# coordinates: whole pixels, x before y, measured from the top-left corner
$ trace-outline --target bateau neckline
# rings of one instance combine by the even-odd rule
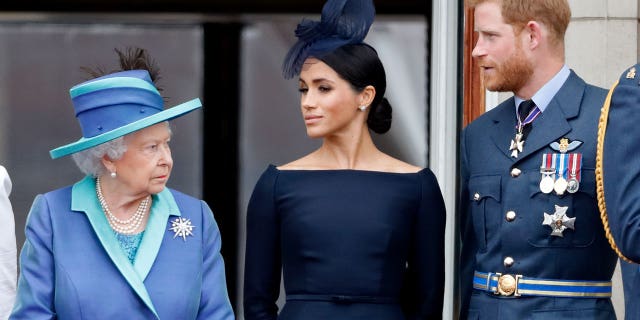
[[[279,172],[307,172],[311,173],[316,172],[342,172],[365,173],[377,174],[400,175],[410,175],[419,174],[429,169],[427,168],[422,168],[421,170],[414,172],[401,172],[379,171],[372,170],[354,169],[279,169],[275,164],[269,164],[269,168],[270,168]]]

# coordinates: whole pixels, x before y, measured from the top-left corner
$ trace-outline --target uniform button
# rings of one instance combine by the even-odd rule
[[[475,193],[473,199],[476,201],[480,200],[480,195],[479,193]]]
[[[514,263],[515,262],[513,258],[511,257],[506,257],[503,262],[505,267],[511,267]]]
[[[510,173],[512,177],[515,177],[513,178],[520,176],[521,172],[521,170],[517,168],[513,168]]]
[[[505,216],[506,220],[506,221],[510,222],[514,221],[516,217],[516,213],[513,211],[508,211]]]

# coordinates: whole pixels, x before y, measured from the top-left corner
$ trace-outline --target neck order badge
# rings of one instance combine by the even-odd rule
[[[516,158],[518,157],[518,153],[522,153],[526,136],[530,130],[532,121],[541,114],[540,110],[535,104],[532,100],[526,100],[521,102],[518,108],[518,113],[516,131],[515,138],[511,140],[510,146],[509,150],[511,151],[511,157]]]

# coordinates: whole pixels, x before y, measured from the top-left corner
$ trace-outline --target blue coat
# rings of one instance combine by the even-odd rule
[[[602,164],[604,197],[610,230],[617,246],[626,257],[636,262],[640,262],[640,202],[640,181],[637,176],[640,172],[640,146],[638,142],[640,135],[640,128],[637,123],[640,119],[640,65],[636,64],[623,72],[617,85],[612,88],[608,117],[608,123],[604,140]],[[622,263],[622,270],[625,292],[625,319],[640,319],[640,286],[639,265]]]
[[[515,133],[516,120],[514,98],[510,98],[469,125],[463,132],[461,138],[461,230],[462,246],[460,259],[461,319],[478,319],[616,319],[610,298],[554,298],[542,296],[506,297],[472,288],[474,271],[520,275],[532,278],[591,281],[610,281],[616,262],[616,257],[609,246],[603,232],[596,201],[595,179],[596,131],[600,109],[607,91],[587,84],[572,71],[569,77],[544,111],[533,123],[533,127],[525,142],[524,151],[516,158],[511,157],[509,147]],[[559,196],[554,193],[546,194],[540,191],[542,155],[546,153],[558,153],[549,146],[563,137],[583,143],[571,152],[583,154],[581,185],[578,192]],[[566,215],[575,218],[575,230],[564,230],[563,237],[552,236],[550,226],[543,225],[544,213],[554,214],[556,205],[568,208]]]
[[[74,185],[37,196],[29,214],[26,227],[26,242],[22,250],[18,294],[11,319],[233,319],[233,313],[227,296],[223,260],[219,252],[221,244],[219,230],[206,203],[172,190],[166,189],[153,197],[150,217],[134,265],[130,262],[119,245],[105,217],[95,194],[95,180],[89,177]],[[177,217],[189,219],[194,227],[193,234],[184,240],[168,229]]]

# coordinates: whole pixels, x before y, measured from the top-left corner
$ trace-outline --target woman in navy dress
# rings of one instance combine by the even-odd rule
[[[373,143],[370,132],[385,133],[391,126],[391,107],[384,97],[386,82],[384,69],[374,49],[362,42],[373,20],[374,9],[371,1],[330,1],[325,4],[320,22],[303,20],[296,31],[299,41],[292,48],[284,62],[284,75],[288,78],[298,76],[301,95],[301,111],[309,137],[323,139],[321,147],[305,157],[278,167],[270,165],[258,181],[248,207],[244,303],[244,314],[246,320],[263,319],[441,319],[444,285],[444,244],[445,208],[438,184],[431,170],[410,165],[381,152]],[[281,272],[284,278],[286,302],[279,314],[276,302],[280,293]]]

